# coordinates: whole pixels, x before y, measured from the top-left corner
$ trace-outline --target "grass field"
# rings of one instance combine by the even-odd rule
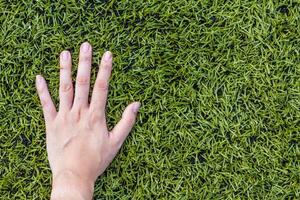
[[[35,75],[42,73],[47,80],[52,95],[58,105],[58,82],[59,78],[58,55],[64,49],[70,49],[77,64],[79,44],[88,40],[94,47],[93,82],[95,78],[99,58],[105,50],[111,50],[115,56],[113,74],[111,80],[107,116],[110,128],[118,121],[125,106],[133,100],[142,101],[142,107],[137,124],[116,158],[106,172],[97,182],[94,199],[300,199],[300,0],[264,1],[179,0],[119,1],[85,1],[65,0],[60,2],[15,0],[11,1],[0,1],[0,22],[1,26],[0,43],[0,132],[1,162],[0,199],[49,199],[51,176],[45,149],[45,127],[39,102],[34,85]]]

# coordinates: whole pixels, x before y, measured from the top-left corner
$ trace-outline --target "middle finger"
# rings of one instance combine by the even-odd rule
[[[91,67],[92,55],[92,49],[91,45],[87,42],[85,42],[81,45],[80,50],[79,59],[78,70],[76,79],[75,94],[74,102],[73,106],[76,108],[88,107],[88,101],[90,82]]]

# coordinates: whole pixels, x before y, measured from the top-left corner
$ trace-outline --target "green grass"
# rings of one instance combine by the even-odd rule
[[[64,49],[72,50],[74,66],[77,62],[79,45],[88,40],[94,47],[93,82],[100,56],[106,50],[111,50],[115,57],[108,104],[108,119],[110,127],[118,121],[125,106],[133,100],[142,101],[142,107],[137,124],[117,157],[105,173],[97,182],[95,190],[95,199],[300,199],[300,30],[300,0],[264,1],[179,0],[151,1],[85,1],[66,0],[59,3],[44,1],[0,1],[0,22],[1,26],[0,43],[0,152],[1,160],[0,199],[49,199],[51,175],[45,149],[45,127],[39,102],[34,85],[35,75],[43,74],[48,81],[52,96],[58,105],[58,82],[59,78],[58,55]]]

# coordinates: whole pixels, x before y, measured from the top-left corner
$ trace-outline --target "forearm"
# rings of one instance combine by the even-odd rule
[[[65,171],[53,177],[52,188],[51,196],[51,200],[78,200],[91,200],[93,196],[94,186],[94,182],[80,177],[70,171]]]

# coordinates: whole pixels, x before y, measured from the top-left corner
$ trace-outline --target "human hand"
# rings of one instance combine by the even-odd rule
[[[49,93],[45,79],[39,75],[36,78],[36,85],[38,93],[42,106],[46,127],[46,141],[48,158],[53,176],[52,190],[51,199],[92,199],[94,183],[99,175],[103,173],[115,156],[134,125],[137,113],[140,106],[139,102],[132,103],[126,107],[121,119],[111,131],[108,130],[106,122],[105,110],[108,91],[108,83],[112,67],[112,54],[106,51],[102,58],[98,74],[95,83],[90,103],[88,99],[89,93],[92,56],[92,48],[90,44],[86,42],[81,45],[79,59],[78,69],[75,88],[75,96],[72,82],[71,71],[71,66],[72,60],[69,51],[63,51],[60,56],[60,80],[59,95],[60,103],[58,113]]]

